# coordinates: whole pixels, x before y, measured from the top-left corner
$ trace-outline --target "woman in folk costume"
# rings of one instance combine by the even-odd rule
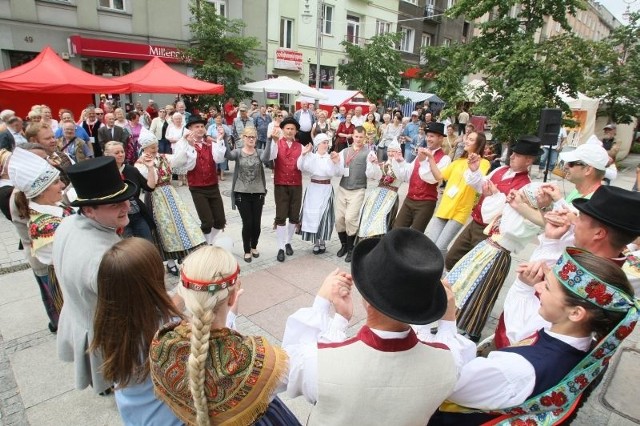
[[[622,342],[634,329],[639,316],[640,301],[633,296],[633,290],[621,268],[613,262],[576,248],[571,247],[566,249],[552,269],[546,268],[544,280],[534,286],[539,295],[537,312],[551,324],[514,346],[490,352],[487,358],[475,358],[464,365],[453,393],[434,415],[428,425],[483,424],[491,420],[493,425],[549,425],[558,424],[570,417],[585,389],[602,374],[610,359]]]
[[[163,324],[181,316],[181,311],[173,302],[165,290],[162,259],[154,245],[145,239],[133,237],[121,240],[106,251],[99,266],[97,276],[97,304],[93,328],[94,334],[89,351],[99,352],[104,361],[101,366],[105,380],[115,385],[115,401],[124,425],[155,425],[178,426],[183,424],[164,403],[155,397],[149,370],[149,347],[156,331]]]
[[[311,152],[311,144],[303,147],[302,154],[297,161],[297,168],[311,175],[310,183],[307,187],[303,199],[301,214],[301,232],[303,241],[314,241],[313,253],[317,255],[326,252],[325,242],[330,240],[335,221],[334,200],[334,193],[331,178],[342,173],[340,166],[339,156],[337,152],[329,153],[331,138],[327,133],[318,133],[313,140],[313,147],[315,152]]]
[[[59,315],[62,304],[62,296],[54,273],[52,254],[54,235],[63,218],[74,213],[73,209],[62,204],[63,191],[65,186],[60,179],[60,172],[50,165],[47,161],[35,154],[20,148],[16,148],[9,162],[9,176],[17,191],[15,195],[15,203],[20,217],[29,219],[27,225],[31,243],[31,254],[42,264],[47,266],[47,273],[42,275],[36,275],[40,288],[42,299],[50,321],[49,328],[52,332],[57,331]]]
[[[369,153],[367,168],[372,170],[372,178],[379,181],[378,187],[369,192],[364,202],[360,217],[360,223],[357,235],[359,239],[368,238],[385,234],[391,229],[398,210],[399,198],[397,192],[399,188],[409,174],[407,165],[402,156],[400,143],[395,138],[386,148],[387,160],[379,165],[375,152]]]
[[[178,277],[178,271],[175,261],[183,258],[192,250],[206,241],[198,223],[189,211],[187,207],[171,184],[172,168],[176,165],[183,165],[187,159],[176,155],[158,153],[158,141],[154,134],[143,128],[138,141],[141,147],[142,158],[150,157],[154,159],[154,167],[148,169],[143,163],[139,162],[135,165],[146,179],[151,171],[156,174],[156,186],[154,191],[146,195],[152,199],[146,205],[151,205],[152,213],[157,232],[156,240],[163,256],[167,263],[167,271]]]
[[[544,210],[552,204],[552,198],[541,190],[542,183],[529,183],[517,191],[513,190],[508,196],[498,190],[494,184],[489,181],[482,206],[482,214],[489,224],[485,231],[489,236],[470,251],[459,261],[446,276],[447,281],[451,284],[456,298],[458,328],[465,331],[472,341],[479,341],[481,332],[494,305],[511,266],[511,253],[518,253],[534,237],[541,231],[540,227],[526,219],[511,205],[516,202],[523,202],[537,210]]]
[[[243,336],[228,327],[227,315],[239,295],[239,265],[232,254],[219,247],[205,246],[190,254],[183,262],[178,293],[184,300],[189,321],[171,323],[161,327],[152,341],[150,351],[151,375],[157,397],[168,405],[180,420],[189,425],[227,424],[240,425],[298,425],[296,418],[276,396],[276,392],[284,390],[282,383],[288,375],[288,357],[283,349],[274,346],[261,336]]]

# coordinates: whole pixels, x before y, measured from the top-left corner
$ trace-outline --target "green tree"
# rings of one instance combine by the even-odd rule
[[[599,57],[600,61],[599,65],[590,76],[587,94],[602,99],[604,113],[608,116],[609,121],[617,123],[630,123],[640,110],[640,43],[640,12],[630,13],[628,25],[617,27],[603,43]]]
[[[476,73],[482,75],[486,84],[479,92],[479,101],[473,108],[473,114],[489,116],[494,124],[492,132],[498,140],[514,141],[519,135],[536,133],[541,107],[561,107],[568,111],[567,105],[562,102],[557,94],[558,89],[573,96],[584,87],[588,72],[594,64],[594,52],[598,51],[598,44],[580,39],[570,32],[538,42],[537,33],[545,24],[545,17],[549,16],[566,30],[571,31],[566,17],[585,7],[581,0],[531,0],[519,2],[500,0],[461,0],[447,13],[455,17],[464,15],[467,20],[476,19],[488,13],[490,18],[480,25],[480,35],[472,39],[470,43],[453,46],[449,51],[443,51],[438,48],[427,48],[425,54],[428,59],[426,72],[434,72],[438,92],[448,104],[448,113],[464,96],[463,76]]]
[[[341,44],[345,49],[349,63],[339,65],[337,75],[341,81],[353,90],[359,90],[372,102],[388,99],[400,99],[399,93],[401,82],[401,73],[405,71],[405,66],[400,52],[394,47],[401,41],[402,33],[389,34],[374,36],[362,47],[344,40]]]
[[[189,59],[194,70],[194,76],[199,79],[219,84],[223,84],[225,88],[224,98],[233,97],[239,99],[245,98],[246,93],[239,90],[238,86],[245,83],[244,71],[261,62],[255,51],[261,44],[256,37],[246,37],[242,35],[245,25],[243,21],[230,19],[218,14],[211,2],[194,0],[190,5],[191,17],[189,28],[192,35],[191,46],[183,52]],[[210,103],[221,101],[216,97],[202,96],[199,103]]]

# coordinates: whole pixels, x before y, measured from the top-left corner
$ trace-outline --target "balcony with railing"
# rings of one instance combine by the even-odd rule
[[[427,4],[424,9],[424,22],[440,23],[442,22],[442,18],[444,11],[435,7],[435,6]]]
[[[359,37],[352,35],[348,34],[344,36],[344,41],[345,41],[351,44],[357,45],[361,47],[364,47],[366,43],[367,44],[369,40],[367,38]]]

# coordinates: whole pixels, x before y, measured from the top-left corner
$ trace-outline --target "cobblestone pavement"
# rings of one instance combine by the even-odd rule
[[[17,249],[18,240],[12,225],[3,219],[0,223],[0,345],[0,425],[121,425],[113,397],[98,397],[89,388],[82,391],[75,390],[72,364],[60,362],[56,357],[55,336],[47,330],[47,320],[33,276],[24,260],[23,253]],[[275,211],[271,184],[265,206],[259,258],[248,264],[242,260],[239,213],[229,209],[229,199],[225,198],[228,225],[223,235],[235,242],[233,250],[241,266],[243,287],[246,291],[241,300],[238,328],[241,333],[263,335],[275,343],[280,343],[287,316],[300,307],[309,306],[324,277],[337,266],[348,270],[349,265],[335,256],[338,246],[337,239],[329,243],[325,254],[317,256],[311,255],[311,245],[297,238],[293,240],[294,255],[281,264],[275,260],[277,250],[275,232],[270,228]],[[590,398],[575,424],[636,424],[631,420],[613,412],[598,402],[604,397]],[[281,396],[304,424],[311,407],[303,398],[290,399]],[[348,334],[353,334],[363,324],[364,313],[359,297],[355,295],[355,310]],[[486,330],[488,335],[494,327],[507,289],[505,285]],[[633,183],[630,172],[622,172],[616,184],[629,189]],[[221,183],[221,190],[228,196],[231,186],[231,173],[227,173],[227,179]],[[513,259],[514,263],[527,258],[534,246],[530,245]],[[178,191],[184,200],[193,208],[187,187],[179,187]],[[631,167],[640,162],[640,156],[635,156],[624,162]],[[167,274],[167,288],[173,287],[178,279]],[[406,184],[399,192],[402,199],[406,193]],[[570,191],[571,185],[563,184],[563,191]],[[267,172],[267,180],[271,183],[271,174]],[[512,275],[505,282],[512,282]],[[620,400],[619,394],[612,401]],[[637,345],[637,336],[632,346]]]

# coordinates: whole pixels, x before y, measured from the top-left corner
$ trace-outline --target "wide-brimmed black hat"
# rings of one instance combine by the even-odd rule
[[[101,205],[121,202],[130,199],[137,191],[137,185],[128,180],[123,180],[118,168],[114,157],[104,156],[74,164],[65,170],[74,188],[78,198],[70,204],[75,207],[90,205]]]
[[[446,136],[444,123],[434,122],[429,122],[425,127],[425,132],[428,133],[434,133],[442,136]]]
[[[364,299],[377,310],[389,317],[408,324],[427,324],[442,318],[447,308],[447,297],[441,281],[444,264],[442,254],[435,244],[421,232],[408,228],[399,228],[392,230],[380,239],[374,238],[366,239],[357,244],[353,252],[352,263],[352,275],[356,286]]]
[[[591,217],[604,224],[619,230],[630,233],[634,236],[640,236],[640,221],[638,218],[638,212],[640,212],[640,193],[627,190],[618,187],[602,185],[592,195],[590,199],[581,198],[573,200],[573,205],[581,212]]]
[[[300,126],[299,122],[292,117],[287,117],[283,119],[280,124],[280,128],[282,128],[283,129],[285,125],[289,124],[293,124],[295,125],[297,130],[301,129],[300,128]]]
[[[192,114],[189,118],[185,126],[188,130],[189,129],[191,125],[195,124],[200,123],[206,126],[208,122],[198,115],[194,114]]]
[[[534,156],[536,157],[544,151],[541,148],[541,140],[536,136],[530,135],[526,135],[520,137],[512,148],[512,151],[516,153],[521,155]]]

